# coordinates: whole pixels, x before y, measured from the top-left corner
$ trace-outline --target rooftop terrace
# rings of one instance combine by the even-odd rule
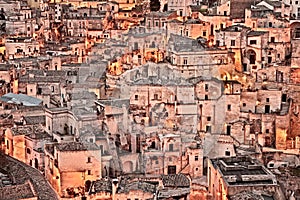
[[[266,168],[256,160],[253,160],[249,157],[243,156],[245,157],[234,157],[220,158],[211,160],[215,168],[219,169],[221,173],[228,185],[251,185],[272,184],[270,185],[276,184],[276,179],[274,175]]]

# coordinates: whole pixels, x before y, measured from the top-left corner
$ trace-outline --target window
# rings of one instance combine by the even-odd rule
[[[246,103],[243,103],[243,107],[246,107]]]
[[[282,102],[286,102],[287,100],[287,94],[282,94]]]
[[[211,133],[211,126],[210,125],[206,125],[206,131],[207,133]]]
[[[159,26],[159,22],[157,21],[155,21],[155,26],[158,27]]]
[[[187,65],[187,58],[184,58],[183,63],[185,65]]]
[[[37,94],[39,95],[42,94],[42,88],[38,88]]]
[[[135,100],[138,100],[138,95],[135,95]]]
[[[230,111],[231,111],[231,105],[229,103],[227,106],[227,110]]]
[[[225,156],[230,156],[230,151],[226,150],[225,152]]]
[[[269,129],[266,129],[266,134],[269,134]]]
[[[27,154],[31,154],[31,150],[28,148],[27,147],[26,152]]]
[[[257,43],[257,41],[255,40],[250,40],[250,45],[256,45]]]
[[[231,134],[231,126],[229,125],[227,125],[226,130],[226,134],[229,135]]]
[[[203,37],[205,37],[207,33],[205,32],[207,31],[203,31],[203,35],[202,33]]]
[[[158,94],[154,94],[154,100],[158,100]]]
[[[268,63],[272,63],[272,57],[270,57],[272,56],[268,57]]]
[[[235,40],[231,40],[231,46],[235,46]]]
[[[269,98],[266,98],[266,102],[269,103]]]
[[[208,100],[208,95],[205,95],[205,100]]]
[[[174,149],[173,150],[174,145],[173,144],[169,144],[169,151],[173,151]]]
[[[269,27],[272,27],[272,22],[269,22]]]
[[[87,163],[91,163],[91,157],[88,157],[87,159]]]
[[[88,175],[91,175],[91,170],[88,170]]]
[[[168,166],[168,174],[176,174],[176,166]]]
[[[207,117],[207,121],[211,121],[211,117],[209,117],[211,116]]]
[[[54,92],[54,86],[51,86],[51,91]]]
[[[265,105],[265,112],[266,114],[270,113],[270,105]]]
[[[199,160],[198,156],[195,156],[195,161],[198,161]]]
[[[271,42],[275,42],[275,37],[271,37]]]
[[[207,84],[205,84],[205,91],[208,92],[209,85]]]

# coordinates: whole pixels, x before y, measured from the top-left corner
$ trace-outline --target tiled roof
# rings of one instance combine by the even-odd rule
[[[261,195],[257,194],[252,193],[254,192],[248,191],[244,191],[242,192],[237,194],[230,197],[231,200],[251,200],[253,199],[258,200],[264,200],[264,199]]]
[[[146,17],[163,17],[161,18],[165,17],[168,17],[173,14],[175,13],[173,11],[169,11],[167,12],[150,12],[149,15],[148,13]]]
[[[45,115],[41,115],[43,116],[25,116],[23,117],[25,122],[26,122],[27,125],[40,124],[45,124],[45,122],[46,124]]]
[[[188,177],[182,174],[170,174],[168,175],[162,175],[163,186],[164,185],[166,187],[189,187],[190,185],[190,180],[187,178]]]
[[[58,200],[57,194],[55,192],[42,174],[38,170],[31,167],[13,158],[3,154],[0,154],[0,168],[6,171],[11,174],[14,178],[14,184],[18,185],[18,187],[14,188],[14,195],[19,195],[19,197],[15,196],[9,196],[9,200],[24,198],[30,196],[30,192],[27,187],[29,186],[25,184],[30,182],[35,192],[35,196],[37,196],[39,200]],[[0,196],[0,199],[7,199]]]
[[[1,188],[0,189],[0,199],[3,200],[14,200],[32,198],[36,197],[36,196],[30,185],[30,183],[28,180],[26,183],[18,185],[8,186]]]
[[[226,28],[222,30],[225,32],[239,32],[243,30],[244,29],[248,29],[248,30],[252,29],[246,26],[240,25],[234,25],[232,26],[226,27]]]
[[[252,31],[248,33],[248,36],[258,36],[263,35],[269,32],[266,31]]]
[[[201,5],[190,5],[191,11],[194,12],[200,12],[201,8]]]
[[[124,104],[125,105],[127,109],[129,106],[129,99],[114,99],[112,100],[99,100],[98,102],[105,105],[109,106],[118,107],[122,108]]]
[[[152,194],[156,192],[156,185],[154,184],[149,183],[145,182],[137,181],[135,182],[133,182],[124,184],[120,184],[119,188],[117,192],[118,193],[128,193],[130,191],[136,190],[140,190],[144,192],[152,193]]]
[[[80,151],[93,150],[97,150],[101,149],[95,144],[91,143],[73,142],[66,142],[64,143],[60,143],[55,145],[57,149],[57,150],[62,151]]]
[[[110,192],[111,194],[112,190],[112,183],[110,178],[104,179],[105,178],[98,180],[96,180],[93,184],[93,190],[95,193],[104,192]]]
[[[158,196],[161,198],[165,199],[169,199],[171,197],[177,197],[186,195],[190,194],[190,188],[181,188],[171,189],[170,188],[166,189],[160,190]]]

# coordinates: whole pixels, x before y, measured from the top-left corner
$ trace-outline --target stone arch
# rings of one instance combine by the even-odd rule
[[[247,51],[247,58],[249,59],[249,63],[251,64],[255,64],[256,60],[256,52],[254,50],[250,49]]]
[[[86,180],[88,181],[85,181],[85,192],[88,192],[90,189],[92,182],[90,180]]]
[[[46,63],[44,67],[44,69],[48,70],[50,68],[50,64],[48,63]]]
[[[300,22],[295,22],[291,24],[290,27],[291,34],[291,38],[296,39],[300,39]]]

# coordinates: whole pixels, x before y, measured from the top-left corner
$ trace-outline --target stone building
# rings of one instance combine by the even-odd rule
[[[57,143],[46,145],[45,150],[45,175],[47,179],[58,193],[62,197],[74,197],[79,194],[84,194],[87,190],[92,182],[102,177],[101,153],[100,148],[95,144],[91,143],[69,142],[65,142],[63,143]]]
[[[175,20],[170,20],[167,25],[167,29],[168,31],[167,33],[169,38],[171,34],[181,35],[184,36],[195,39],[200,38],[198,37],[204,38],[208,41],[209,41],[210,29],[210,23],[199,19],[189,19],[185,21],[182,22],[178,20],[174,19]]]
[[[168,11],[176,11],[178,16],[183,17],[188,16],[189,12],[188,11],[188,6],[194,4],[195,4],[193,0],[185,0],[181,1],[174,1],[168,2]]]
[[[208,46],[207,44],[200,40],[200,41],[185,37],[177,35],[172,34],[168,42],[168,47],[169,49],[167,53],[168,58],[172,67],[176,69],[181,72],[183,77],[187,78],[203,76],[211,77],[213,73],[217,76],[219,75],[218,69],[222,66],[227,65],[229,61],[228,54],[227,50],[224,50]]]
[[[31,56],[35,56],[35,57],[39,55],[40,48],[39,43],[30,37],[18,37],[16,38],[6,38],[5,47],[6,48],[5,52],[5,56],[10,59],[27,57]]]
[[[227,199],[244,191],[252,191],[254,190],[263,195],[271,196],[275,199],[283,199],[285,198],[278,185],[275,175],[273,174],[265,167],[256,160],[252,159],[249,157],[230,157],[226,158],[222,158],[212,159],[208,161],[208,190],[211,195],[212,193],[212,199]]]

